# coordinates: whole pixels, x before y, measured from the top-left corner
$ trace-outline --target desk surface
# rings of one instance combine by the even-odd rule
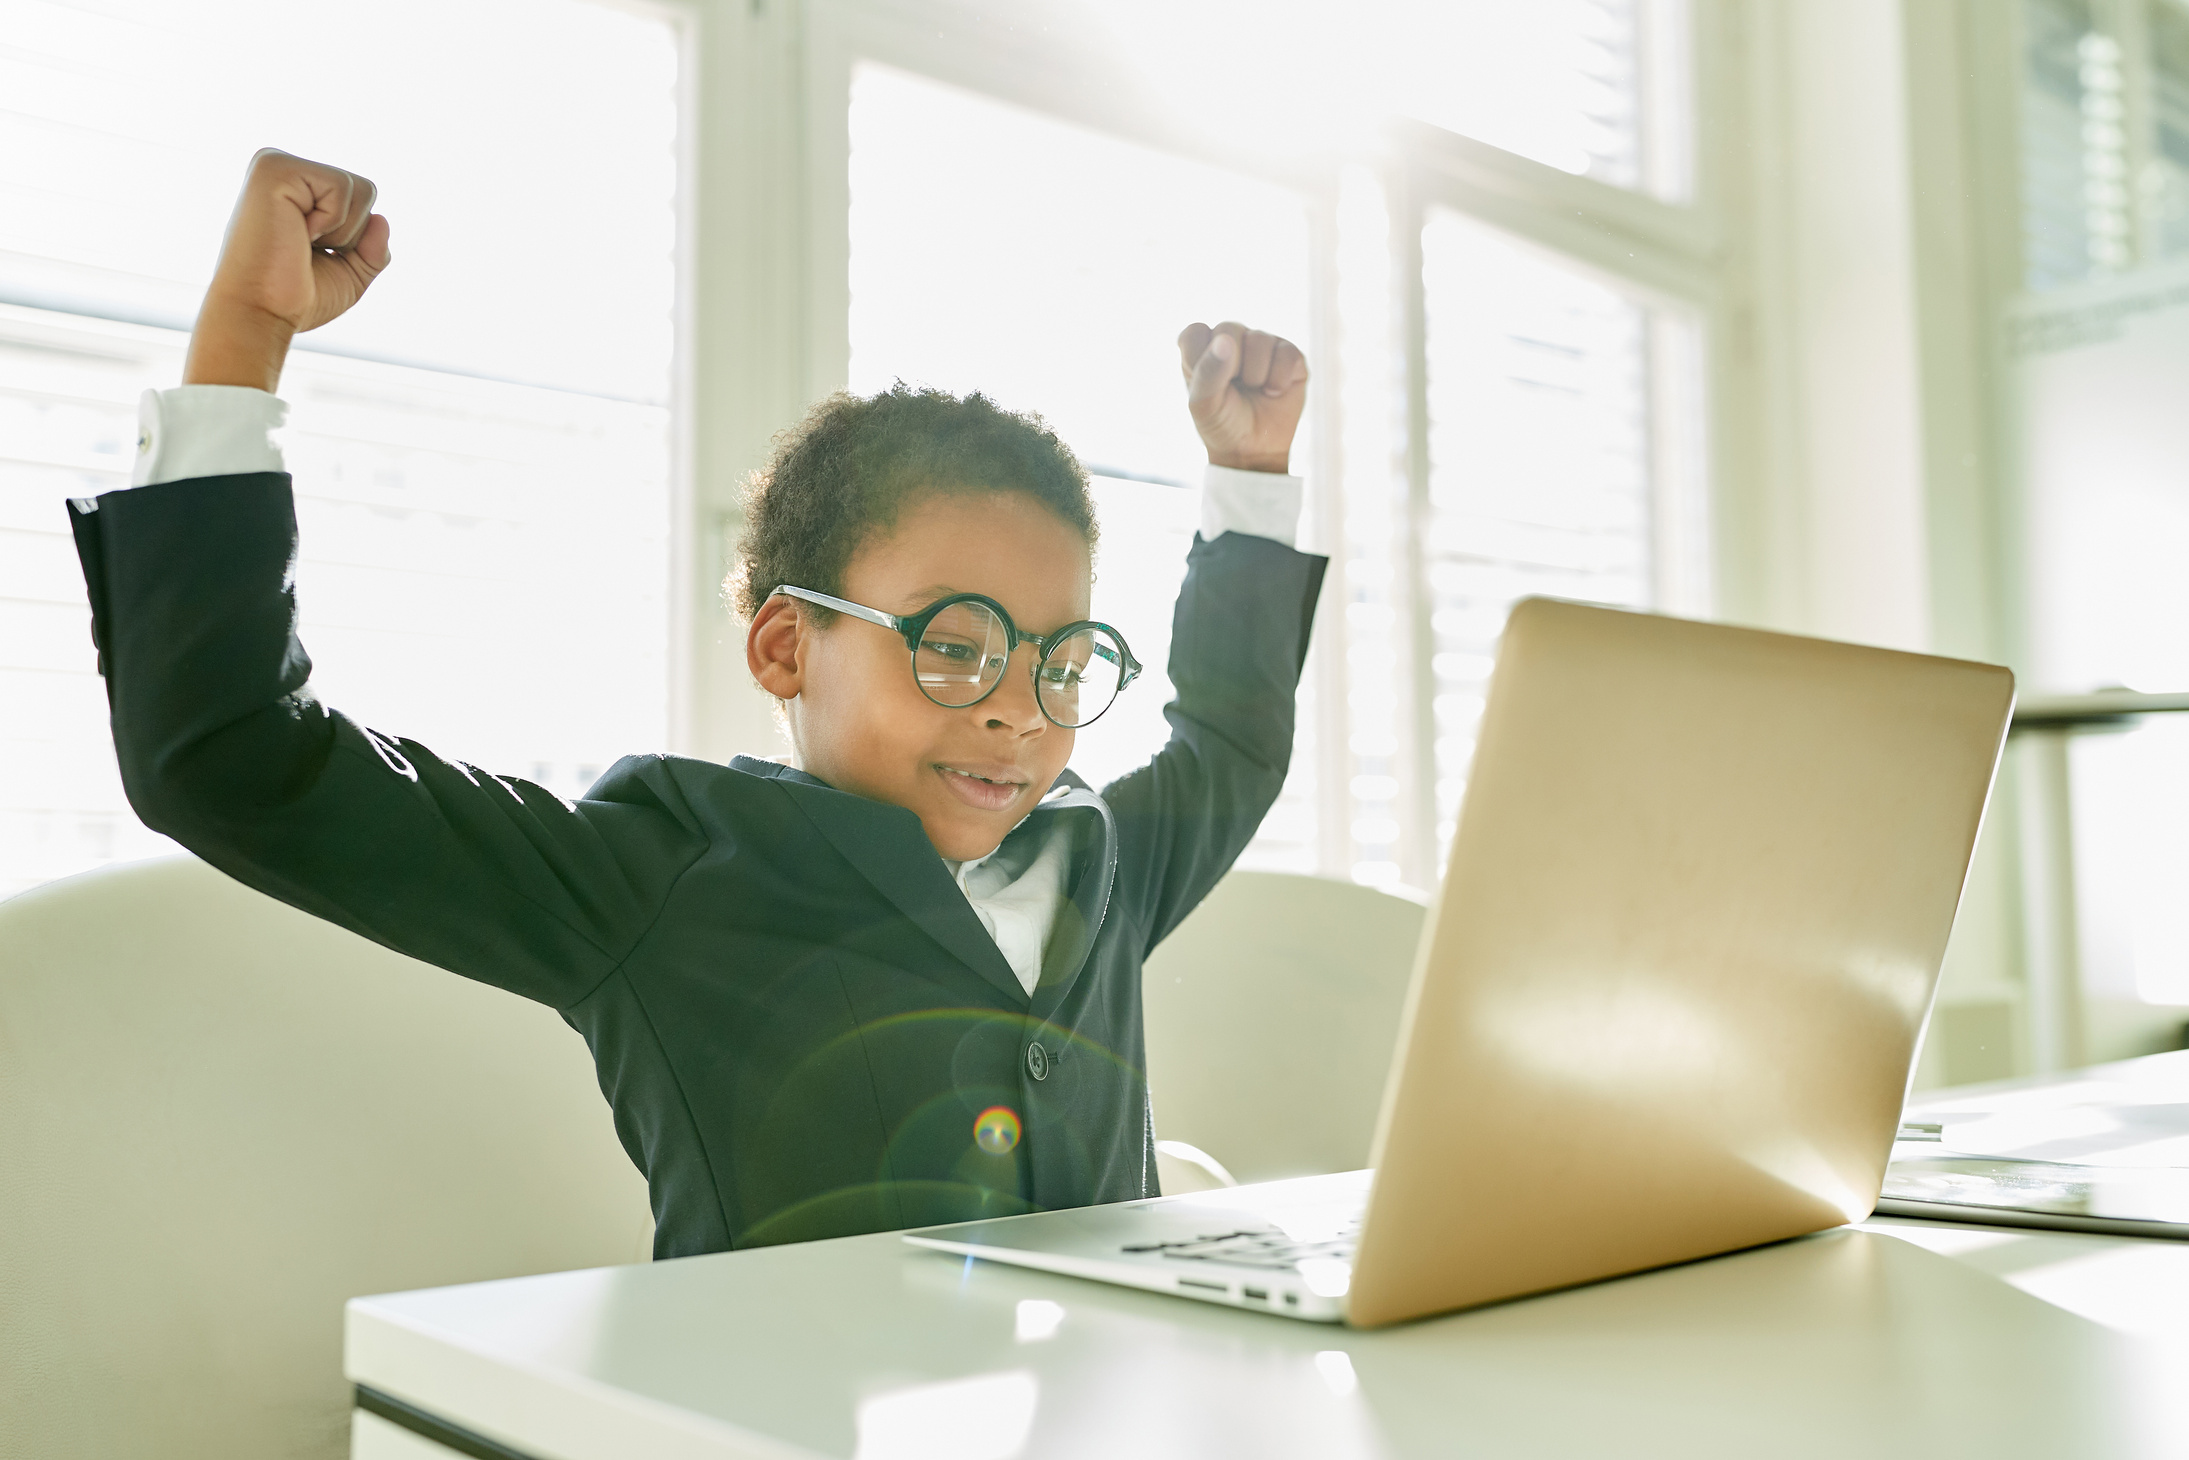
[[[359,1299],[349,1305],[347,1367],[352,1380],[538,1460],[764,1457],[1259,1456],[1844,1456],[1848,1454],[2189,1457],[2189,1244],[1882,1220],[1722,1258],[1376,1332],[1356,1332],[915,1251],[884,1235]]]

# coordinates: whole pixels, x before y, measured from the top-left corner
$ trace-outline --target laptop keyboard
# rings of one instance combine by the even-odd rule
[[[1232,1266],[1289,1271],[1305,1259],[1334,1259],[1350,1263],[1359,1235],[1360,1222],[1357,1217],[1328,1239],[1308,1242],[1296,1241],[1280,1230],[1262,1228],[1223,1232],[1172,1241],[1123,1246],[1122,1251],[1137,1254],[1156,1253],[1167,1259],[1216,1262]]]

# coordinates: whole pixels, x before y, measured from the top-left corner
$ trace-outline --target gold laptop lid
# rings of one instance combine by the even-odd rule
[[[1374,1325],[1731,1250],[1863,1218],[1876,1198],[2011,709],[2012,675],[1997,667],[1533,598],[1516,606],[1506,628],[1447,869],[1422,945],[1375,1145],[1376,1174],[1347,1302],[1351,1322]]]

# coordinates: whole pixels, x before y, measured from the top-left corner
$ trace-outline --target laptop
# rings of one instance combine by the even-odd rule
[[[1875,1206],[2012,707],[2013,679],[2005,668],[1551,600],[1525,599],[1506,624],[1444,877],[1424,927],[1367,1171],[913,1230],[911,1245],[1304,1319],[1380,1325],[1751,1247],[1865,1218]]]

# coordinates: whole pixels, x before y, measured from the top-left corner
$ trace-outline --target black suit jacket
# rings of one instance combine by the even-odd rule
[[[1064,824],[1075,841],[1070,895],[1029,998],[909,810],[835,790],[793,769],[741,757],[727,766],[661,755],[625,757],[576,804],[355,723],[313,698],[294,620],[295,521],[286,474],[202,478],[115,493],[71,507],[124,783],[141,818],[242,882],[405,953],[552,1006],[588,1041],[623,1145],[650,1183],[658,1257],[1125,1199],[1156,1191],[1141,1018],[1141,961],[1227,871],[1278,794],[1290,759],[1295,692],[1324,561],[1250,535],[1195,542],[1175,617],[1169,742],[1151,763],[1096,794],[1069,774],[1013,836]],[[994,1154],[973,1139],[979,1114],[1000,1104],[1019,1117],[1023,1138]]]

